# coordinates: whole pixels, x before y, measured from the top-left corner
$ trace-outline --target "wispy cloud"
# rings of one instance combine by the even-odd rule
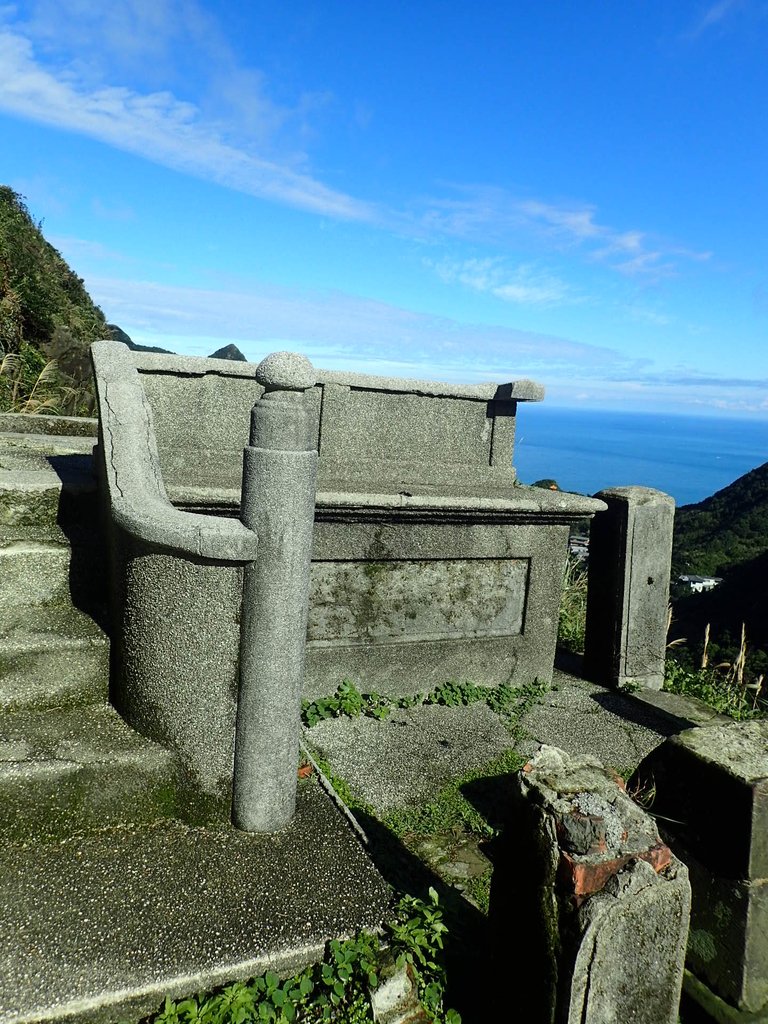
[[[626,373],[639,364],[606,347],[586,344],[566,338],[496,326],[479,325],[420,313],[381,302],[337,292],[320,292],[254,284],[246,290],[206,290],[86,276],[88,289],[110,320],[116,322],[139,340],[151,340],[173,350],[208,352],[204,346],[215,340],[216,346],[233,340],[249,358],[256,360],[274,348],[292,348],[303,351],[319,364],[340,369],[391,368],[391,372],[453,380],[508,379],[573,372],[601,374],[607,366]]]
[[[337,218],[362,221],[374,220],[375,212],[370,205],[327,186],[310,175],[294,169],[290,160],[265,159],[257,150],[227,140],[218,126],[203,116],[198,105],[179,98],[167,90],[143,93],[124,86],[97,86],[87,83],[75,65],[54,71],[37,59],[31,41],[12,29],[0,31],[0,110],[17,116],[82,134],[168,167],[263,199]]]
[[[555,276],[533,264],[520,264],[512,267],[502,258],[471,258],[463,260],[444,259],[439,261],[424,260],[425,264],[431,267],[444,282],[452,284],[457,283],[476,291],[492,295],[506,302],[524,305],[550,306],[579,300],[570,286]]]
[[[744,0],[717,0],[717,2],[710,4],[703,10],[695,24],[686,34],[690,38],[695,38],[710,29],[720,24],[728,17],[744,6]]]
[[[595,204],[523,197],[496,185],[442,185],[443,196],[415,199],[407,209],[388,208],[326,185],[313,170],[301,144],[311,133],[312,114],[330,101],[326,94],[301,94],[289,108],[273,102],[262,71],[240,65],[211,12],[194,0],[118,0],[105,6],[97,0],[29,0],[23,20],[15,8],[0,6],[0,111],[83,135],[189,175],[269,201],[337,219],[354,221],[429,240],[449,238],[492,246],[499,244],[527,252],[538,249],[577,252],[581,258],[641,282],[652,283],[676,274],[683,263],[709,258],[633,226],[617,228],[602,220]],[[489,266],[482,284],[477,269],[443,268],[465,284],[513,303],[550,304],[574,300],[574,293],[561,281],[526,261],[508,272]],[[190,63],[201,74],[188,75]]]
[[[681,262],[708,260],[710,252],[697,252],[653,236],[639,229],[618,229],[600,221],[596,206],[585,203],[555,202],[519,197],[504,189],[493,186],[465,186],[453,185],[449,196],[427,200],[418,220],[427,232],[459,237],[467,241],[528,246],[534,244],[558,251],[580,250],[586,259],[603,264],[624,275],[649,282],[657,281],[675,274]]]

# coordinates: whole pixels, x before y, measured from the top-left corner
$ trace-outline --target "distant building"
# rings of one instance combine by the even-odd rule
[[[712,590],[722,582],[722,578],[687,574],[678,576],[678,583],[685,585],[693,592],[699,593]]]
[[[575,558],[580,561],[587,560],[589,555],[589,537],[574,535],[569,539],[569,553]]]

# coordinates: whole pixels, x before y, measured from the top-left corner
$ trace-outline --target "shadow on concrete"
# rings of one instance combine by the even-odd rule
[[[583,655],[575,653],[560,647],[556,648],[554,666],[556,670],[581,678],[585,678],[583,674]]]
[[[603,687],[587,678],[583,670],[583,655],[578,654],[559,648],[555,660],[555,669],[599,688],[590,694],[590,699],[607,711],[626,721],[652,730],[664,736],[674,735],[686,726],[685,722],[673,717],[667,712],[630,693],[624,693],[609,687]]]
[[[107,581],[108,577],[107,552],[99,513],[97,487],[94,475],[93,460],[90,455],[48,455],[46,460],[62,482],[57,513],[57,524],[69,543],[71,550],[69,581],[72,604],[90,617],[109,635],[109,626]]]
[[[646,728],[665,736],[673,735],[680,731],[680,726],[675,726],[668,716],[632,697],[615,691],[607,690],[591,694],[590,698],[603,709],[625,720]]]

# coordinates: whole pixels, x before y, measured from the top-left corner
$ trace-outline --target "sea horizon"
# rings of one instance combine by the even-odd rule
[[[768,461],[768,420],[683,415],[676,413],[630,412],[552,407],[522,403],[518,405],[514,462],[520,483],[529,484],[544,478],[554,479],[561,489],[590,495],[606,487],[632,485],[652,487],[672,495],[678,505],[696,503],[724,488],[744,474]]]

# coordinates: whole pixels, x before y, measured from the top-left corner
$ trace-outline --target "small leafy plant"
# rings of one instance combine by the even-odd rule
[[[390,698],[375,692],[360,692],[352,681],[344,680],[333,695],[304,702],[302,708],[302,720],[306,726],[311,727],[324,720],[342,716],[355,717],[362,715],[384,720],[393,709],[405,709],[420,705],[465,706],[484,701],[494,712],[507,716],[513,708],[527,710],[531,700],[538,699],[547,688],[546,684],[535,682],[519,688],[514,688],[504,684],[494,687],[485,687],[469,682],[447,681],[426,694],[417,693],[412,695]]]

